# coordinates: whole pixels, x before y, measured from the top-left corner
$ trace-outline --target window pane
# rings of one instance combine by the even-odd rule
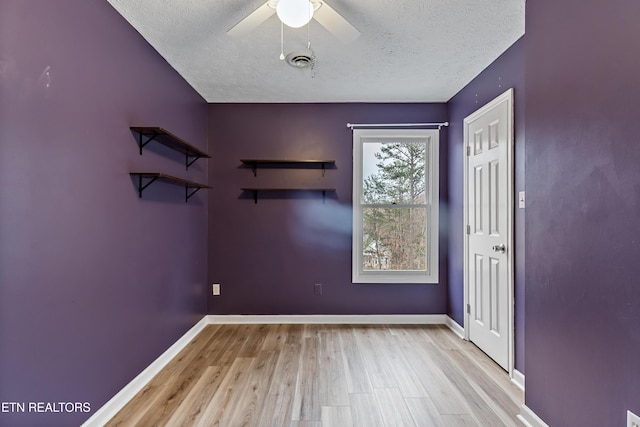
[[[426,142],[364,142],[363,147],[363,199],[365,204],[378,203],[417,204],[426,202],[426,181],[425,176]]]
[[[426,270],[426,208],[363,208],[363,244],[362,271],[384,270],[407,271]]]

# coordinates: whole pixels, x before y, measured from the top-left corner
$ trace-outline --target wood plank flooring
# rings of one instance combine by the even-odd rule
[[[522,392],[511,383],[506,373],[475,346],[458,338],[443,325],[209,325],[106,425],[111,427],[120,426],[321,427],[432,426],[455,427],[460,426],[509,427],[522,425],[516,418],[523,400]]]

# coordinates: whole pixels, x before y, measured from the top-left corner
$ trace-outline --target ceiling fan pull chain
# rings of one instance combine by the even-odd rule
[[[281,51],[279,59],[282,60],[286,59],[285,58],[284,53],[284,38],[283,34],[284,30],[283,29],[284,25],[281,21]]]

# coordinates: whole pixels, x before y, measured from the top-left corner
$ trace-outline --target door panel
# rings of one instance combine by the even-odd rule
[[[500,314],[499,310],[500,304],[500,291],[499,287],[500,283],[500,261],[497,259],[492,257],[489,261],[490,265],[490,283],[489,287],[490,291],[489,306],[491,310],[491,322],[488,328],[495,334],[500,335]]]
[[[473,284],[474,286],[474,292],[475,296],[474,301],[475,310],[471,311],[475,319],[475,322],[484,327],[484,323],[483,310],[484,305],[482,302],[483,298],[483,282],[482,267],[484,263],[483,256],[480,254],[475,254],[475,275]]]
[[[500,234],[500,188],[500,163],[497,161],[491,161],[488,166],[489,174],[489,198],[488,202],[489,218],[489,233],[494,236],[499,236]]]
[[[483,174],[484,170],[482,166],[476,166],[474,169],[475,172],[474,177],[474,189],[475,205],[480,207],[483,203],[483,186]],[[474,227],[475,235],[483,235],[483,209],[473,209],[474,217]]]

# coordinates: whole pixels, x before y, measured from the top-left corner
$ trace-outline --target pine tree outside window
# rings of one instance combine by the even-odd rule
[[[368,129],[356,129],[353,134],[354,145],[352,282],[357,283],[438,283],[438,138],[438,130]]]

